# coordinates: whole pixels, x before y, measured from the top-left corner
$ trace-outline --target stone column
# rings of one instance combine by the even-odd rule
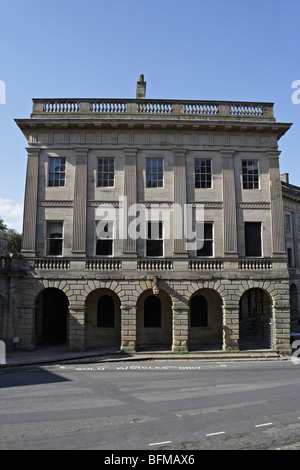
[[[233,151],[221,150],[222,159],[223,161],[223,226],[224,248],[224,256],[236,257],[238,256],[237,247],[237,223],[236,206],[235,183],[234,172],[233,157],[234,153]]]
[[[137,203],[137,186],[136,169],[137,149],[129,148],[124,150],[125,159],[124,178],[124,194],[125,198],[124,211],[123,217],[124,223],[123,255],[131,257],[130,256],[137,257],[136,248],[136,240],[129,237],[128,234],[128,227],[131,221],[135,219],[136,215],[128,216],[128,209],[133,205]]]
[[[173,307],[173,327],[172,331],[173,335],[172,342],[172,352],[188,352],[188,324],[189,312],[188,305],[182,302],[174,302]]]
[[[85,338],[84,332],[85,324],[85,306],[80,303],[76,304],[71,303],[69,307],[69,332],[68,330],[69,348],[76,351],[76,350],[80,351],[84,350],[85,344],[84,346]]]
[[[35,250],[36,238],[37,210],[38,188],[38,174],[39,158],[40,148],[27,148],[28,157],[27,166],[26,183],[24,207],[23,235],[22,246],[22,254],[26,256],[35,256],[36,254]]]
[[[81,256],[86,256],[86,230],[87,208],[87,157],[89,149],[75,149],[76,155],[76,167],[75,171],[74,194],[73,221],[72,253]]]
[[[126,305],[122,305],[121,308],[121,351],[129,353],[135,352],[136,348],[136,308],[135,304],[133,305],[128,304]]]
[[[271,214],[272,249],[272,257],[286,257],[285,234],[283,205],[281,185],[279,166],[279,158],[280,152],[273,152],[268,154],[269,158],[269,166],[270,188]]]
[[[235,303],[231,304],[227,303],[223,305],[223,351],[238,351],[239,349],[238,343],[239,337],[239,305]]]
[[[174,255],[181,257],[187,257],[187,250],[185,234],[184,229],[185,207],[187,199],[186,184],[186,165],[185,158],[186,150],[182,149],[173,149],[174,161],[174,203],[175,207],[174,214]]]

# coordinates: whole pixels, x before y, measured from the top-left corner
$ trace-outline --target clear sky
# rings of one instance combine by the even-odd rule
[[[0,215],[9,226],[21,232],[26,169],[26,141],[13,119],[29,117],[32,109],[32,98],[135,98],[136,84],[140,74],[144,74],[147,85],[147,98],[162,99],[226,100],[274,102],[276,121],[293,123],[292,129],[279,141],[281,172],[290,174],[290,184],[300,185],[300,104],[292,103],[292,94],[298,90],[292,88],[292,83],[300,78],[300,0],[87,0],[83,1],[67,0],[0,0],[0,103],[4,101],[3,95],[5,90],[5,103],[0,105]]]

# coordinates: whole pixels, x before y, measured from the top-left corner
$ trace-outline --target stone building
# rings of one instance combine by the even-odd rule
[[[146,99],[146,84],[142,75],[137,85],[136,99],[34,99],[31,118],[15,120],[28,141],[28,163],[27,167],[22,257],[27,267],[25,276],[20,279],[17,331],[21,347],[31,349],[40,344],[66,343],[73,349],[112,347],[126,351],[153,348],[177,351],[212,349],[229,350],[268,348],[284,353],[290,352],[289,336],[290,328],[289,288],[280,175],[278,142],[291,124],[276,122],[271,103],[220,102]]]
[[[289,184],[289,174],[285,174],[281,175],[284,212],[284,218],[286,238],[286,246],[290,284],[290,307],[291,333],[300,333],[300,312],[299,308],[300,276],[300,188],[297,186]]]

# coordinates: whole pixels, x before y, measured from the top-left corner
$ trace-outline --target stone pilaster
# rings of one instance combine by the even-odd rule
[[[187,305],[181,302],[175,302],[173,308],[173,326],[172,330],[173,334],[172,343],[172,352],[188,352],[188,326],[189,310]]]
[[[69,348],[72,350],[76,350],[80,351],[84,350],[84,340],[85,318],[85,306],[81,304],[70,304],[69,309],[69,337],[68,335],[69,343]]]
[[[86,240],[87,198],[87,161],[88,149],[75,149],[76,155],[76,168],[74,188],[74,197],[73,220],[72,253],[81,256],[86,256]]]
[[[121,307],[121,350],[124,352],[131,353],[135,352],[136,348],[136,309],[135,305],[126,305]]]
[[[135,215],[128,216],[128,209],[137,203],[137,190],[136,167],[137,149],[124,149],[125,160],[124,177],[124,194],[125,198],[124,211],[123,218],[124,216],[124,225],[123,229],[124,233],[123,246],[123,254],[126,256],[132,256],[136,257],[136,240],[128,236],[128,227],[131,221],[135,219]]]
[[[27,148],[28,157],[27,166],[26,183],[24,207],[23,235],[22,248],[22,252],[24,256],[35,256],[36,240],[37,209],[38,189],[38,174],[39,158],[40,148]]]
[[[187,257],[187,250],[185,234],[184,227],[185,207],[187,198],[186,183],[186,165],[185,158],[186,150],[182,149],[173,149],[174,161],[174,203],[175,207],[174,214],[174,255],[182,257]]]
[[[225,304],[223,307],[223,351],[239,351],[238,339],[239,341],[239,305],[233,304]]]
[[[234,171],[233,158],[234,152],[232,151],[221,150],[221,154],[223,158],[223,226],[224,248],[224,256],[237,256],[237,222],[236,207],[235,184]]]
[[[279,166],[279,156],[280,152],[274,152],[269,154],[269,166],[270,188],[271,214],[272,243],[272,252],[273,257],[285,257],[286,255],[285,237],[284,220],[283,205],[281,185]]]

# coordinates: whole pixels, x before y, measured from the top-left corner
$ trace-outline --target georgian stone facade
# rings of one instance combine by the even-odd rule
[[[300,188],[294,185],[289,184],[288,174],[281,175],[282,181],[282,190],[283,198],[286,240],[286,245],[290,283],[290,295],[291,333],[300,333],[300,315],[299,302],[300,298],[299,294],[300,290]]]
[[[291,125],[275,121],[271,103],[249,103],[149,100],[145,99],[145,82],[141,76],[135,100],[34,100],[32,117],[15,121],[28,140],[28,153],[22,257],[27,271],[19,281],[18,319],[14,334],[20,337],[20,347],[31,349],[41,343],[65,342],[73,349],[112,347],[128,352],[143,348],[160,348],[176,351],[216,348],[222,350],[263,347],[289,353],[290,312],[289,299],[289,273],[287,267],[281,186],[278,158],[278,141]],[[183,229],[187,218],[184,208],[188,205],[193,215],[199,206],[204,210],[204,248],[197,251],[188,248]],[[138,238],[124,236],[124,227],[130,227],[138,213],[129,211],[136,204],[145,209],[145,236]],[[96,230],[106,208],[115,210],[115,220],[105,226],[104,233]],[[153,220],[150,208],[161,216],[155,238],[148,230]],[[159,295],[153,293],[154,283],[159,289]]]

